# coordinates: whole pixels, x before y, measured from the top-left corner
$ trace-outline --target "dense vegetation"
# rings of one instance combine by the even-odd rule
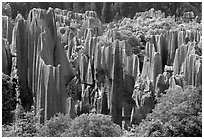
[[[16,100],[17,96],[16,90],[17,88],[17,79],[13,78],[13,79],[8,76],[9,75],[2,74],[2,124],[8,124],[12,122],[13,122],[13,120],[14,110],[16,109],[17,99]]]
[[[167,136],[176,137],[190,136],[193,137],[198,136],[202,136],[202,91],[201,87],[196,89],[196,88],[192,86],[189,86],[183,90],[176,89],[172,89],[168,90],[167,94],[163,95],[159,100],[158,103],[152,113],[148,114],[145,120],[144,120],[136,127],[134,132],[135,136],[156,137],[163,137]]]
[[[90,10],[96,11],[96,12],[98,16],[103,22],[108,23],[114,20],[115,19],[120,19],[126,17],[134,18],[136,12],[143,12],[149,10],[150,8],[154,8],[156,10],[160,10],[166,14],[166,16],[170,16],[174,15],[178,17],[182,16],[185,12],[192,11],[196,14],[194,15],[201,17],[202,15],[202,4],[199,2],[146,2],[135,2],[137,3],[131,2],[132,3],[124,2],[91,2],[93,3],[87,2],[56,2],[12,2],[10,3],[9,3],[11,11],[10,13],[8,12],[5,14],[12,16],[10,17],[15,18],[18,13],[22,14],[23,18],[27,18],[29,11],[33,8],[38,8],[47,9],[50,7],[63,9],[67,9],[67,10],[76,12],[83,13]]]
[[[88,114],[83,114],[73,120],[71,119],[66,115],[62,114],[58,114],[49,120],[47,121],[45,125],[40,124],[36,121],[37,119],[33,112],[26,112],[28,113],[23,112],[22,114],[21,112],[21,118],[18,119],[15,123],[15,125],[4,125],[2,129],[3,135],[5,137],[58,137],[113,137],[120,136],[122,135],[122,131],[120,127],[112,122],[110,116],[98,114],[92,114],[86,115]]]
[[[163,95],[159,100],[152,112],[148,114],[146,118],[138,125],[132,128],[130,132],[124,131],[123,133],[118,125],[114,124],[111,120],[110,116],[105,115],[101,115],[91,114],[90,115],[84,114],[72,120],[67,115],[59,114],[47,121],[45,125],[38,124],[37,120],[37,116],[35,116],[34,112],[22,112],[19,107],[18,119],[15,123],[15,125],[4,125],[2,129],[3,135],[5,137],[14,137],[12,136],[29,137],[35,136],[42,137],[61,137],[59,136],[68,137],[87,137],[85,136],[94,137],[113,137],[120,136],[155,137],[194,137],[202,136],[202,90],[200,86],[197,90],[194,86],[188,86],[184,91],[180,90],[173,89],[169,90],[167,94]]]

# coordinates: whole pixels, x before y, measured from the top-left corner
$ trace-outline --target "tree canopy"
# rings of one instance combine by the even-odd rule
[[[197,16],[202,16],[202,3],[200,2],[104,2],[106,3],[100,2],[10,2],[2,4],[3,8],[3,14],[7,14],[13,18],[15,18],[18,13],[21,13],[24,18],[26,18],[30,9],[35,8],[37,8],[48,9],[49,7],[56,8],[71,10],[75,12],[80,12],[78,13],[84,12],[88,10],[91,10],[96,11],[97,14],[100,19],[105,19],[105,22],[110,22],[116,18],[128,17],[133,18],[136,12],[143,12],[149,10],[150,8],[154,8],[156,10],[160,10],[165,13],[166,16],[172,15],[179,16],[183,15],[184,12],[192,11]],[[10,6],[11,8],[11,14],[8,14],[8,10],[5,10]]]

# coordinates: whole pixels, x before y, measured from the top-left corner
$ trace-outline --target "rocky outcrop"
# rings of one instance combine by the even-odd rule
[[[22,97],[27,96],[25,101],[30,101],[30,103],[24,103],[32,106],[33,96],[35,97],[34,103],[36,114],[42,109],[41,116],[41,122],[44,122],[59,112],[66,113],[66,101],[67,97],[66,90],[66,85],[71,81],[74,76],[73,70],[66,56],[66,54],[60,39],[57,34],[53,9],[47,9],[49,10],[34,9],[30,11],[27,21],[22,18],[18,20],[17,29],[16,43],[17,51],[17,60],[19,80],[22,89],[21,91]],[[20,100],[24,102],[24,99]]]
[[[202,58],[198,55],[195,52],[195,43],[193,42],[189,42],[188,44],[180,46],[176,51],[173,67],[173,72],[174,76],[181,74],[184,75],[184,78],[187,83],[187,84],[191,85],[198,86],[202,85],[201,76],[202,78]]]
[[[112,86],[110,94],[110,102],[111,100],[110,112],[112,116],[114,122],[121,126],[122,126],[122,110],[121,97],[123,93],[123,70],[121,64],[122,66],[121,60],[122,62],[121,52],[119,48],[119,40],[116,40],[113,44],[113,60],[112,77]]]
[[[12,57],[9,45],[6,39],[3,38],[2,41],[2,72],[5,74],[10,75],[12,66]]]
[[[31,89],[30,87],[29,89],[29,68],[28,63],[32,61],[28,61],[29,48],[28,47],[28,39],[27,32],[28,34],[27,24],[26,20],[25,20],[22,18],[20,18],[17,23],[17,32],[15,38],[16,36],[16,43],[17,61],[17,73],[20,86],[20,97],[22,105],[26,110],[28,110],[30,109],[33,102],[32,94]]]
[[[11,47],[12,39],[12,32],[14,24],[12,23],[11,19],[7,16],[2,16],[2,72],[5,74],[9,75],[11,74],[12,62],[12,50],[14,50],[9,47]]]
[[[2,16],[2,38],[8,39],[7,40],[9,43],[10,45],[12,41],[12,32],[14,25],[11,20],[8,16]]]

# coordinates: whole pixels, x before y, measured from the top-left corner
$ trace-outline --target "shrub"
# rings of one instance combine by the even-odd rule
[[[15,110],[17,102],[16,97],[16,93],[17,81],[14,77],[13,79],[11,78],[7,75],[2,73],[2,124],[8,124],[12,122],[13,120],[13,114],[14,116],[13,110]]]
[[[67,136],[70,137],[117,137],[122,135],[122,131],[120,127],[112,122],[111,117],[107,115],[99,114],[83,114],[78,117],[77,117],[72,121],[69,129],[65,131],[65,133],[61,136],[65,137]]]
[[[28,112],[24,112],[22,108],[23,107],[19,105],[19,107],[17,107],[15,111],[16,111],[16,119],[15,123],[10,124],[12,125],[7,125],[3,126],[2,130],[4,138],[5,137],[30,137],[37,136],[38,132],[39,128],[40,130],[41,125],[37,123],[38,117],[36,116],[35,115],[34,111]]]
[[[11,8],[10,4],[6,2],[2,2],[2,15],[6,16],[11,17]]]
[[[191,86],[189,86],[183,91],[176,90],[174,89],[168,90],[167,94],[163,95],[160,99],[153,112],[147,115],[146,119],[141,122],[140,125],[135,128],[135,136],[168,136],[177,137],[182,136],[189,137],[202,136],[202,89],[200,88],[197,89]]]
[[[39,125],[37,121],[38,119],[34,114],[34,112],[26,112],[23,118],[18,120],[17,123],[17,132],[16,130],[17,136],[24,137],[32,137],[37,135],[38,131],[39,127],[40,129],[40,123]]]
[[[68,116],[62,114],[58,114],[53,117],[45,123],[45,125],[38,123],[39,118],[37,114],[36,117],[34,111],[28,112],[24,112],[22,108],[23,107],[18,107],[16,111],[16,119],[17,119],[14,124],[8,125],[4,125],[2,129],[3,137],[32,137],[36,136],[51,137],[60,137],[63,132],[70,127],[71,119],[67,117]]]
[[[10,125],[2,125],[2,137],[10,137],[15,136],[11,134],[14,134],[14,124]]]
[[[45,123],[46,124],[42,126],[39,131],[38,136],[51,137],[60,137],[63,132],[64,134],[64,132],[67,128],[68,130],[71,122],[71,120],[68,116],[67,118],[67,115],[61,114],[57,114],[57,115],[53,117]]]

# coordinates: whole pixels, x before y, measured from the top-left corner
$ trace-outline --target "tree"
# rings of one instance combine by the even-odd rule
[[[121,2],[120,4],[119,2],[120,12],[122,17],[127,17],[128,13],[128,3],[126,2]]]
[[[48,9],[50,7],[50,3],[48,2],[39,2],[40,8],[44,9]]]
[[[66,2],[64,3],[65,9],[67,9],[68,11],[72,11],[73,9],[73,2]]]
[[[116,2],[112,4],[111,7],[112,13],[115,17],[116,16],[117,12],[119,16],[120,12],[119,2]]]
[[[65,130],[65,132],[60,136],[65,137],[118,137],[122,135],[122,133],[121,128],[112,121],[111,116],[100,114],[83,114],[71,121],[69,129]]]
[[[167,90],[167,93],[160,98],[158,103],[153,111],[153,112],[148,114],[145,120],[142,121],[135,131],[136,136],[160,136],[181,137],[197,137],[202,136],[202,87],[194,88],[196,87],[191,86],[187,86],[184,90],[176,88]]]
[[[111,9],[111,3],[105,2],[103,3],[102,16],[102,22],[107,23],[111,22],[112,18]]]
[[[84,12],[84,8],[83,5],[84,7],[83,3],[79,2],[74,2],[73,5],[73,11],[75,12],[79,12],[80,13]]]
[[[5,16],[11,17],[11,7],[9,3],[3,2],[2,5],[2,15],[7,15]]]
[[[86,11],[90,11],[91,10],[90,7],[91,3],[87,2],[85,2],[84,5],[84,13]]]
[[[136,7],[135,5],[138,3],[126,2],[121,2],[120,1],[119,6],[120,13],[122,17],[129,17],[131,18],[135,15]],[[116,4],[116,9],[118,5],[118,4]]]
[[[96,2],[91,2],[90,5],[90,10],[95,11],[96,11],[97,6],[96,8]]]
[[[99,19],[101,19],[101,11],[103,7],[103,3],[101,2],[91,2],[90,5],[90,10],[95,11],[97,14]]]

